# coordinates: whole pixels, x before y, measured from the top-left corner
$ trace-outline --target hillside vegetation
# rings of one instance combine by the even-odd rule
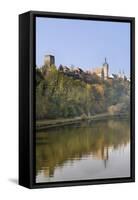
[[[92,79],[91,83],[88,83],[84,80],[80,80],[73,77],[70,77],[61,72],[57,70],[56,66],[52,65],[46,76],[44,76],[44,72],[37,68],[36,71],[36,120],[45,119],[72,118],[82,116],[82,118],[95,115],[101,113],[109,112],[110,114],[119,113],[129,114],[130,106],[130,83],[127,79],[117,78],[117,77],[113,79],[103,80],[94,74],[92,75]]]

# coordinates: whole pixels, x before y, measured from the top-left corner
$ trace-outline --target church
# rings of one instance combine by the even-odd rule
[[[107,80],[109,76],[109,63],[108,65],[107,61],[105,57],[105,61],[101,67],[97,67],[91,70],[90,71],[91,74],[95,74],[94,73],[101,78],[105,80]]]

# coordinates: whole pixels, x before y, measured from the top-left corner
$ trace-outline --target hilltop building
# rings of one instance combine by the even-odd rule
[[[51,65],[55,65],[55,57],[52,55],[45,55],[44,60],[44,66],[50,67]]]
[[[108,65],[106,57],[104,62],[101,67],[92,68],[91,70],[87,71],[82,70],[80,67],[70,66],[72,67],[60,65],[58,69],[58,70],[68,76],[72,77],[76,79],[80,79],[83,80],[88,83],[92,83],[94,79],[95,76],[92,75],[95,75],[99,77],[99,78],[103,80],[116,79],[125,79],[127,78],[124,73],[124,71],[121,73],[109,75],[109,63]],[[44,64],[41,68],[41,71],[45,77],[48,76],[48,75],[51,70],[51,66],[54,65],[55,65],[55,56],[51,55],[45,55],[44,60]]]
[[[118,77],[124,79],[125,77],[124,69],[123,71],[120,70],[118,74]]]
[[[47,77],[49,73],[51,70],[51,66],[54,65],[55,65],[55,57],[54,56],[49,54],[50,55],[45,55],[44,58],[44,63],[42,67],[40,69],[44,76]]]
[[[59,67],[59,71],[61,71],[65,73],[65,74],[70,76],[74,75],[74,77],[75,77],[78,78],[76,77],[81,78],[83,75],[83,77],[85,76],[86,77],[87,75],[87,81],[89,78],[89,80],[91,79],[91,75],[95,74],[99,77],[104,80],[107,80],[109,77],[109,63],[108,65],[107,61],[105,57],[105,61],[101,67],[97,67],[91,70],[84,72],[81,68],[77,67],[72,68],[72,67],[70,68],[66,66],[60,65]]]
[[[96,75],[105,80],[107,80],[109,76],[109,63],[108,65],[107,61],[105,57],[105,61],[101,67],[97,67],[91,70],[90,73],[93,74],[95,73]]]

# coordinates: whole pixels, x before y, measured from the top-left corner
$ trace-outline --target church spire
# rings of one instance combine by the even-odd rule
[[[105,56],[105,63],[107,63],[107,60]]]
[[[105,58],[103,65],[103,69],[104,77],[105,80],[109,78],[108,77],[109,65],[108,65],[106,57]]]
[[[107,58],[105,56],[104,63],[103,65],[107,65],[108,63],[107,62]]]

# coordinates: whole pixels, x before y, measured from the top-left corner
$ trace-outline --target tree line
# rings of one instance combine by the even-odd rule
[[[82,80],[77,79],[73,77],[70,77],[59,71],[53,64],[52,66],[48,67],[43,67],[42,69],[36,68],[36,119],[50,119],[65,118],[69,118],[81,116],[85,118],[85,117],[101,113],[108,112],[113,114],[116,113],[123,113],[128,114],[130,109],[130,83],[127,79],[117,78],[110,79],[104,80],[100,79],[96,74],[91,75],[92,81],[90,84]]]

